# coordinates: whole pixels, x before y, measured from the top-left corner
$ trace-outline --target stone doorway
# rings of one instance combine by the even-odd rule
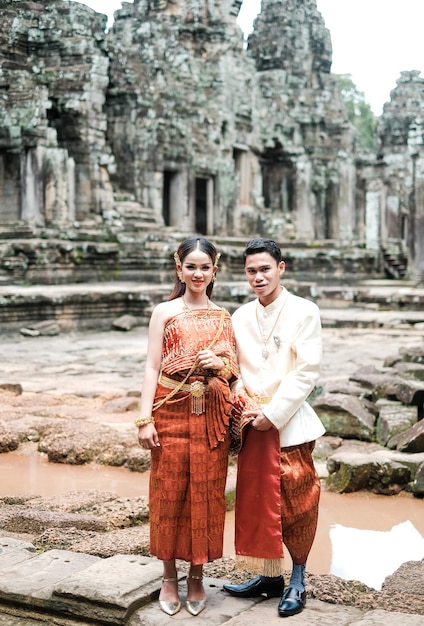
[[[197,233],[205,235],[212,235],[214,230],[213,217],[214,179],[210,176],[196,176],[195,181],[195,229]]]
[[[21,201],[20,178],[20,156],[6,151],[0,151],[0,223],[17,222],[21,217]]]
[[[184,219],[183,210],[183,201],[185,197],[185,190],[186,186],[185,179],[183,172],[175,170],[165,170],[163,174],[163,187],[162,212],[165,226],[175,226],[180,225]]]
[[[268,150],[265,158],[262,163],[262,175],[263,195],[265,207],[275,212],[289,214],[295,210],[295,191],[296,169],[294,164],[288,156],[281,150],[276,149],[274,150]]]

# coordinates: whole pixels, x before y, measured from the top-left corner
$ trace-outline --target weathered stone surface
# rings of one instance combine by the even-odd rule
[[[39,451],[47,454],[49,461],[59,463],[66,463],[79,465],[96,461],[100,462],[108,457],[110,465],[124,465],[131,450],[132,456],[143,455],[137,444],[134,433],[126,432],[118,434],[115,428],[103,426],[100,432],[97,426],[91,423],[74,424],[64,421],[54,433],[45,437],[39,444]],[[138,400],[131,398],[127,401],[136,405]]]
[[[47,550],[53,547],[78,552],[95,555],[104,558],[119,554],[132,554],[150,556],[150,533],[148,524],[136,526],[114,530],[105,533],[72,529],[62,529],[50,528],[35,537],[32,541],[38,550]]]
[[[367,453],[346,450],[342,448],[331,455],[326,462],[329,473],[326,484],[329,489],[340,493],[349,492],[365,489],[378,493],[389,495],[397,493],[409,483],[424,460],[424,454],[404,454],[384,449],[378,450],[371,450]]]
[[[388,396],[393,396],[405,404],[412,404],[422,406],[424,403],[424,381],[420,382],[419,381],[403,379],[395,380],[388,384],[385,391]]]
[[[410,616],[406,616],[401,612],[397,612],[393,614],[382,610],[375,610],[371,611],[361,618],[355,621],[352,626],[387,626],[388,623],[391,626],[423,626],[423,617],[419,615]]]
[[[22,533],[37,533],[51,527],[64,528],[76,527],[87,530],[106,531],[106,523],[99,518],[83,514],[58,512],[42,510],[29,510],[24,507],[16,507],[4,509],[0,512],[1,526],[4,531],[10,531]]]
[[[103,406],[103,408],[106,413],[120,413],[128,411],[134,411],[138,408],[139,402],[139,398],[127,396],[128,397],[124,397],[116,398],[107,402]]]
[[[369,389],[362,386],[353,382],[348,380],[342,381],[331,381],[325,385],[325,393],[335,393],[355,396],[369,398],[373,395],[372,394]]]
[[[4,422],[0,421],[0,452],[8,452],[17,449],[19,445],[20,441],[18,436],[10,431],[8,427]]]
[[[424,573],[424,560],[419,561],[409,561],[402,564],[397,571],[386,578],[382,586],[382,590],[389,593],[396,593],[401,587],[408,595],[423,596],[424,594],[424,588],[422,584]]]
[[[399,381],[399,376],[394,374],[389,370],[383,373],[379,372],[374,366],[370,365],[361,368],[350,376],[350,380],[372,390],[372,399],[375,401],[383,397],[387,397],[391,395],[396,395],[402,381]],[[403,399],[399,398],[398,399],[403,402]]]
[[[4,497],[0,499],[1,507],[0,515],[2,528],[10,531],[14,528],[16,532],[33,534],[44,533],[49,529],[61,529],[64,536],[69,529],[73,532],[77,529],[79,534],[82,531],[98,533],[103,533],[107,530],[137,526],[147,522],[149,517],[149,511],[147,497],[120,498],[115,494],[100,492],[89,492],[69,492],[65,496],[61,495],[42,498],[38,496]]]
[[[405,406],[399,402],[391,402],[379,406],[379,414],[377,424],[376,438],[378,442],[391,448],[396,446],[392,438],[408,429],[411,426],[417,422],[417,412],[416,407]],[[388,443],[390,439],[393,443]],[[420,450],[414,450],[416,453]]]
[[[72,612],[86,617],[97,618],[102,617],[103,622],[117,623],[116,619],[120,617],[119,623],[125,624],[125,620],[137,608],[151,600],[152,594],[160,588],[162,573],[162,565],[159,561],[140,556],[131,555],[117,555],[106,559],[97,561],[82,571],[71,575],[56,584],[53,594]]]
[[[334,437],[327,434],[317,439],[314,450],[314,458],[317,460],[325,459],[342,445],[343,441],[342,437]]]
[[[6,569],[18,563],[21,563],[33,557],[36,552],[35,547],[31,543],[9,537],[0,537],[0,571],[5,568]]]
[[[399,372],[403,376],[413,377],[415,379],[422,381],[424,380],[424,364],[418,362],[405,360],[412,355],[404,355],[400,355],[403,360],[399,360],[393,364],[393,370]]]
[[[140,320],[134,316],[130,315],[124,315],[113,321],[113,327],[118,330],[129,331],[140,323]]]
[[[326,429],[327,434],[347,438],[353,438],[371,441],[374,437],[375,416],[366,408],[360,398],[339,393],[321,395],[313,402],[313,406],[318,414]]]
[[[10,393],[14,395],[21,395],[22,393],[22,385],[18,383],[19,384],[7,383],[1,383],[0,386],[0,391],[6,392]]]
[[[91,555],[73,554],[67,551],[53,550],[40,555],[36,554],[22,562],[0,570],[0,599],[12,598],[24,603],[47,607],[55,586],[60,580],[88,567],[100,560],[96,557]]]
[[[399,352],[403,361],[407,362],[411,362],[420,364],[424,364],[424,348],[422,345],[418,345],[414,347],[400,347]]]
[[[396,435],[388,441],[388,447],[395,448],[400,451],[412,453],[424,452],[424,421],[423,419],[406,430]]]
[[[415,478],[413,482],[411,487],[411,491],[417,496],[424,497],[424,462],[418,469],[415,474]]]
[[[60,328],[58,323],[54,320],[44,320],[46,321],[38,322],[25,328],[21,328],[20,331],[22,335],[33,336],[38,336],[43,335],[48,336],[52,336],[56,335],[60,333]]]
[[[37,329],[31,330],[33,324],[50,317],[54,315],[61,331],[69,331],[75,329],[82,330],[93,327],[109,330],[113,321],[119,313],[133,313],[147,325],[153,301],[149,293],[145,293],[145,286],[133,284],[131,288],[121,289],[110,283],[107,286],[79,286],[57,287],[55,291],[51,296],[47,296],[44,286],[32,287],[25,287],[9,289],[0,287],[0,296],[2,305],[0,309],[0,321],[5,331],[13,332],[22,329],[23,323],[28,330],[28,337],[42,335]],[[156,287],[152,292],[153,298],[159,301],[164,298],[162,290]],[[40,276],[40,284],[44,283],[46,278]],[[74,280],[82,280],[76,276]]]

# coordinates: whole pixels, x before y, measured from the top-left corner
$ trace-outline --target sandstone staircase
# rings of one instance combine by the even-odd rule
[[[399,251],[386,247],[382,247],[381,250],[383,258],[383,262],[384,268],[385,273],[388,278],[392,278],[397,280],[402,279],[406,276],[407,268],[407,259],[403,251],[399,250]]]
[[[144,207],[138,202],[126,196],[121,199],[119,196],[115,196],[114,210],[119,217],[118,218],[121,224],[121,231],[124,235],[149,232],[159,230],[164,227],[163,221],[157,219],[153,209]]]

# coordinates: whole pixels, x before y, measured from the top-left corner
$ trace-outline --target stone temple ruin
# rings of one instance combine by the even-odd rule
[[[403,71],[378,123],[373,154],[360,151],[332,70],[332,40],[314,0],[264,0],[246,47],[237,21],[240,0],[204,3],[197,0],[135,0],[116,11],[114,26],[106,33],[106,17],[78,2],[63,0],[1,0],[0,9],[0,283],[54,283],[143,277],[149,281],[149,271],[161,269],[169,278],[170,256],[167,240],[197,231],[223,244],[223,270],[232,279],[240,268],[231,253],[235,245],[257,234],[274,237],[288,253],[291,270],[305,277],[375,276],[410,277],[417,283],[424,281],[424,80],[417,71]]]

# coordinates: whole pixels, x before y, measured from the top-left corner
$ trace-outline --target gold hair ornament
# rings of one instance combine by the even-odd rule
[[[181,269],[181,261],[178,253],[177,250],[174,254],[174,259],[176,266],[176,270],[178,278],[180,281],[180,282],[184,284],[185,282],[183,278],[182,270],[177,268],[179,265]]]
[[[216,270],[218,269],[218,265],[221,254],[221,253],[218,252],[215,259],[214,266],[215,270]],[[211,282],[211,283],[215,283],[217,278],[216,277],[216,271],[215,272],[212,277]]]

